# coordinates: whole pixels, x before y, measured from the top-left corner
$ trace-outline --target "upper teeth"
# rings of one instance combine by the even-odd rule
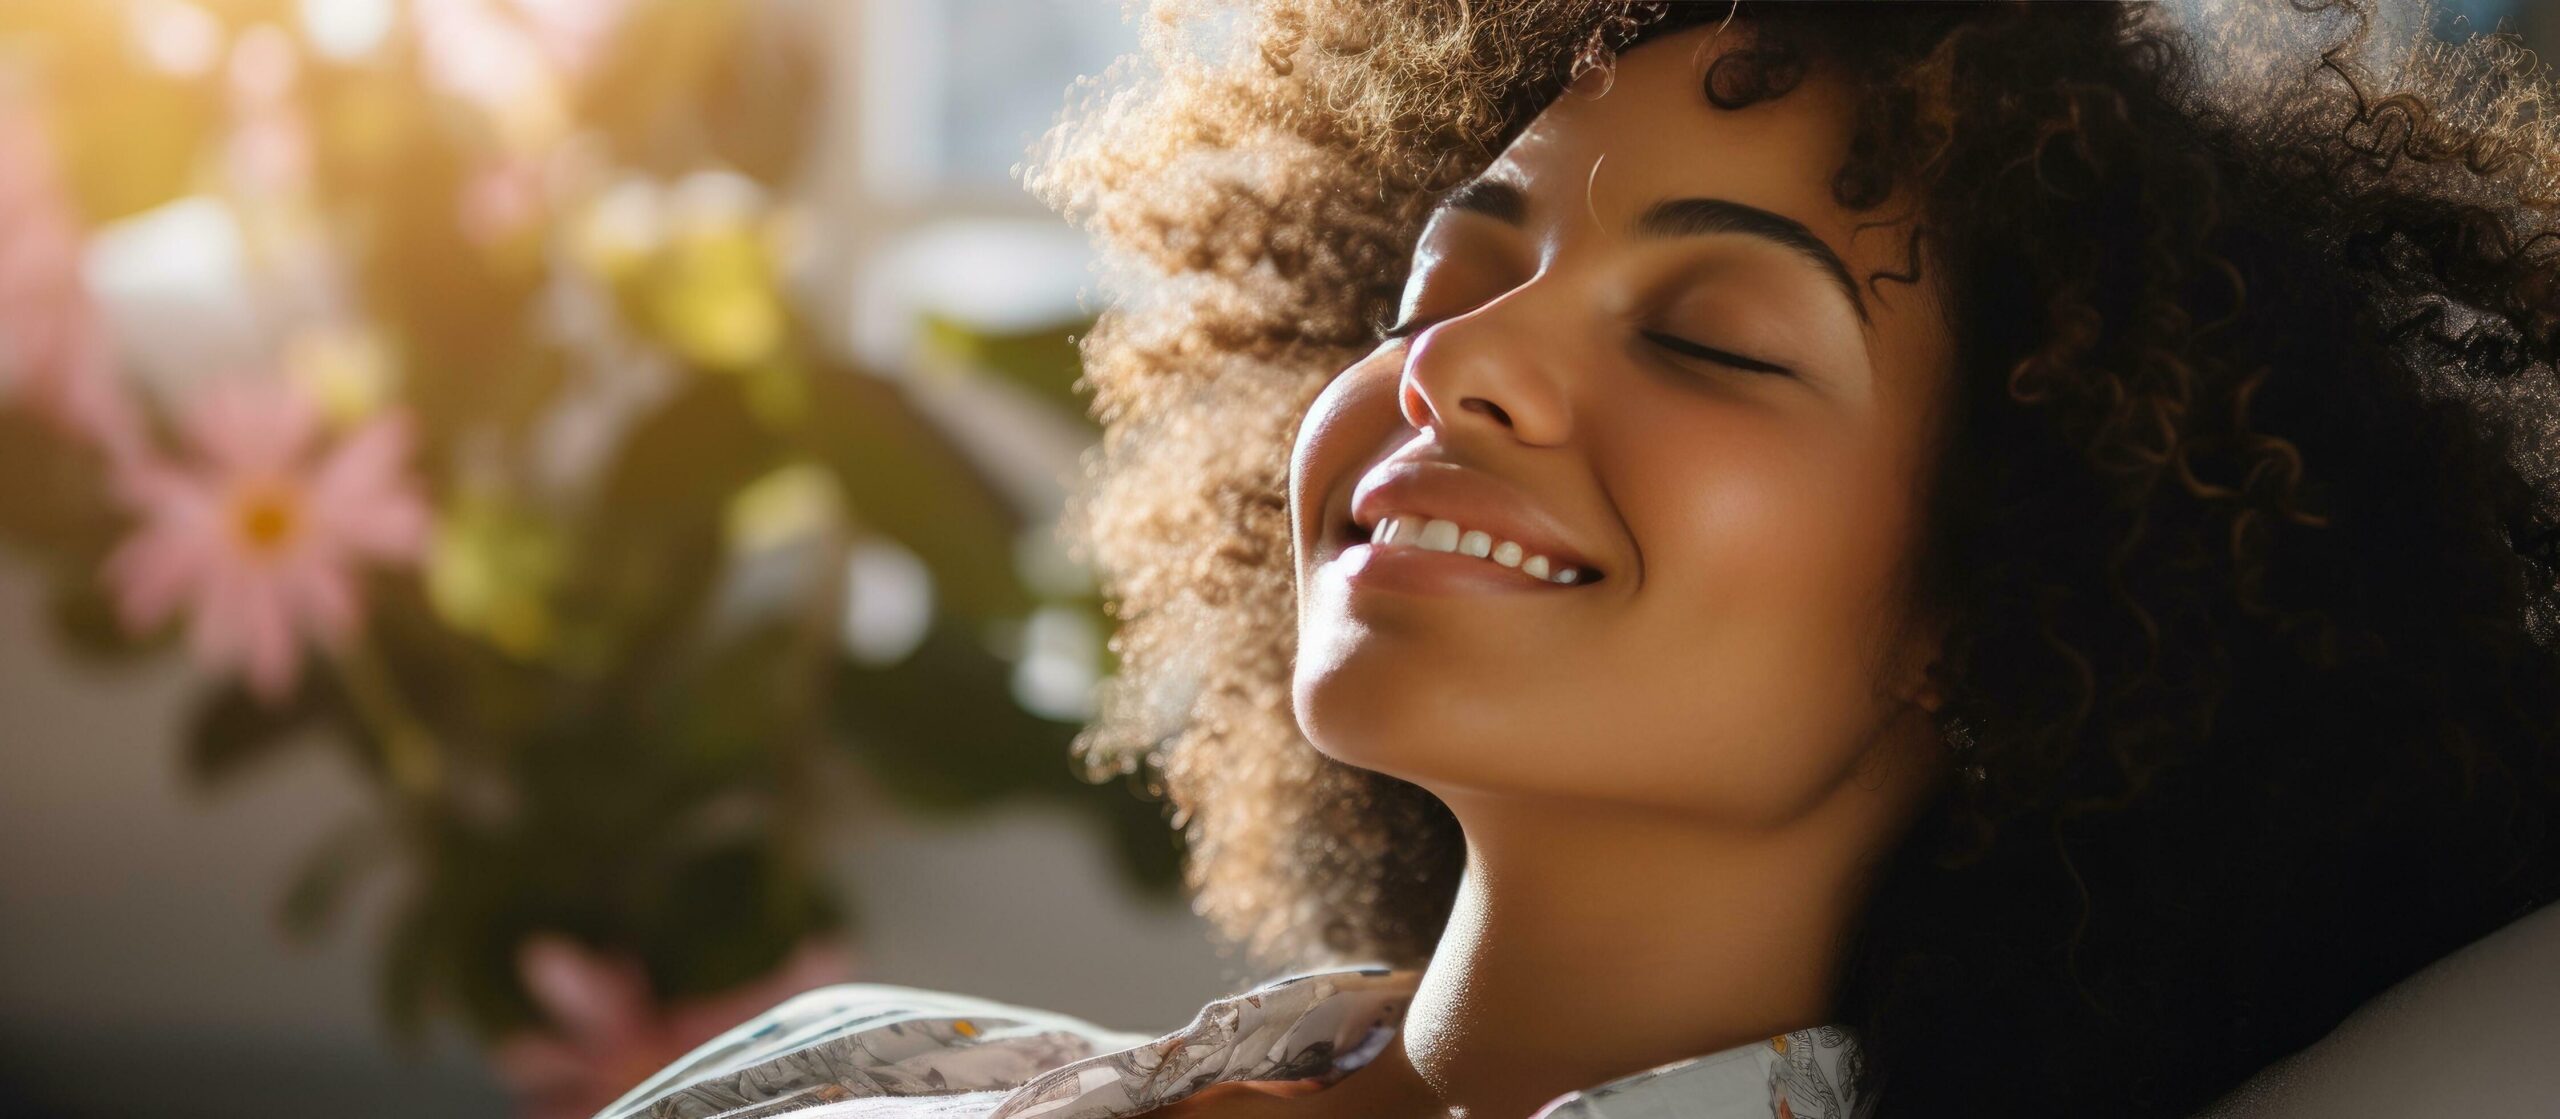
[[[1507,567],[1514,567],[1531,576],[1560,584],[1571,584],[1580,580],[1583,573],[1571,565],[1553,565],[1546,555],[1526,555],[1521,545],[1508,540],[1499,540],[1480,530],[1465,530],[1453,521],[1411,515],[1392,515],[1380,521],[1370,542],[1380,546],[1399,541],[1428,550],[1488,558]]]

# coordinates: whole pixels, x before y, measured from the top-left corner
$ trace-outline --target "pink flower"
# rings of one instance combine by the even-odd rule
[[[144,440],[140,414],[117,370],[112,343],[82,276],[82,233],[46,131],[34,108],[23,103],[0,104],[0,384],[12,385],[11,400],[62,431],[95,444],[117,460],[131,456]]]
[[[555,1026],[552,1031],[519,1033],[503,1041],[493,1052],[494,1065],[521,1102],[525,1119],[586,1119],[705,1041],[801,992],[851,979],[855,966],[845,949],[819,940],[805,943],[777,969],[756,981],[716,994],[662,1005],[655,998],[640,964],[630,959],[603,957],[564,937],[536,936],[518,950],[518,966],[527,988]]]
[[[119,491],[143,522],[107,561],[105,574],[116,589],[123,622],[133,630],[157,627],[182,605],[187,609],[191,650],[207,666],[240,671],[256,694],[272,703],[292,691],[307,642],[341,645],[359,629],[360,606],[352,569],[357,560],[414,563],[427,546],[430,511],[403,471],[412,441],[406,415],[394,412],[368,420],[313,458],[322,431],[317,403],[297,384],[282,377],[234,376],[214,379],[191,400],[181,423],[192,461],[180,466],[153,456],[138,457],[118,473]]]

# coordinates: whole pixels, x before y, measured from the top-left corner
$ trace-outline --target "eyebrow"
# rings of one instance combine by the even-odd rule
[[[1633,228],[1637,236],[1653,239],[1735,233],[1762,238],[1787,249],[1823,270],[1848,300],[1862,322],[1873,324],[1869,309],[1847,265],[1831,247],[1801,222],[1774,212],[1727,199],[1692,197],[1656,201],[1639,216]],[[1526,227],[1528,200],[1525,190],[1507,180],[1478,177],[1449,190],[1432,207],[1431,214],[1456,210],[1484,215],[1516,227]]]

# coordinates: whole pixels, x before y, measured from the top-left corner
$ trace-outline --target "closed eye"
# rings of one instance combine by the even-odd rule
[[[1653,331],[1639,331],[1647,340],[1665,349],[1687,356],[1753,372],[1792,376],[1792,371],[1784,367],[1708,347],[1674,336]]]
[[[1653,344],[1682,355],[1756,373],[1793,376],[1792,371],[1784,367],[1709,347],[1672,335],[1647,330],[1637,332]],[[1382,342],[1407,337],[1429,327],[1434,320],[1419,319],[1378,328],[1378,337]]]

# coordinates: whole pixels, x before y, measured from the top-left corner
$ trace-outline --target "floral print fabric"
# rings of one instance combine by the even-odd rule
[[[806,993],[704,1045],[599,1113],[598,1119],[1112,1119],[1141,1115],[1221,1082],[1314,1079],[1327,1086],[1356,1071],[1393,1039],[1422,972],[1367,965],[1294,973],[1209,1003],[1185,1026],[1158,1036],[1110,1030],[1069,1016],[951,993],[874,983],[843,984]],[[1559,1096],[1532,1119],[1866,1119],[1873,1101],[1852,1096],[1860,1055],[1851,1032],[1825,1025],[1651,1068]]]

